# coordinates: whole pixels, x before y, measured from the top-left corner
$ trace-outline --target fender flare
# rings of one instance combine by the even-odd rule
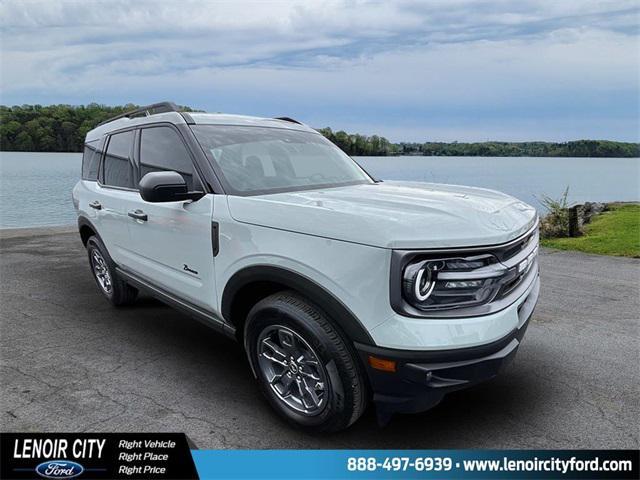
[[[232,324],[231,313],[236,294],[244,287],[254,282],[270,282],[282,285],[288,289],[298,292],[320,307],[333,319],[337,327],[342,330],[351,341],[375,346],[375,342],[364,326],[347,306],[326,289],[307,277],[290,269],[268,265],[256,265],[243,268],[232,275],[224,289],[221,305],[221,313],[226,321]]]
[[[91,229],[94,233],[100,240],[104,245],[95,225],[85,216],[80,214],[77,221],[78,227],[79,234],[80,233],[83,227],[87,227]],[[86,243],[83,239],[83,243],[86,247]]]

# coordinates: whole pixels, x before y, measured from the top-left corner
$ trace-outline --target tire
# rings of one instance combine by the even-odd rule
[[[117,273],[114,263],[101,240],[96,236],[91,236],[87,242],[87,249],[90,267],[95,281],[101,293],[115,306],[122,306],[134,304],[139,291],[127,284]]]
[[[344,429],[356,421],[366,409],[368,394],[364,374],[355,354],[338,330],[322,310],[294,292],[285,291],[274,294],[258,302],[249,312],[245,329],[245,346],[250,363],[261,390],[273,408],[287,421],[306,430],[316,432],[332,432]]]

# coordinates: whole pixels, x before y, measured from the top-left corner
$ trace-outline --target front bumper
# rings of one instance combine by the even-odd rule
[[[381,423],[385,423],[393,413],[415,413],[429,409],[438,404],[446,393],[469,387],[494,377],[513,359],[524,335],[538,299],[539,287],[539,279],[536,279],[534,287],[518,307],[517,312],[519,318],[518,327],[502,338],[494,342],[478,346],[448,350],[426,351],[416,351],[400,350],[356,344],[356,348],[366,369]],[[369,362],[370,355],[378,359],[396,361],[396,372],[388,372],[372,368]]]

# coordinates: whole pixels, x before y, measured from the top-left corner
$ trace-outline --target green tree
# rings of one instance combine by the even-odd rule
[[[18,133],[15,140],[15,149],[18,151],[34,151],[34,143],[31,137],[27,132],[23,130]]]

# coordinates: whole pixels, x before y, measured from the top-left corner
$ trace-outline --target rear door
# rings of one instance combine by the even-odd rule
[[[208,310],[215,310],[216,302],[212,232],[213,194],[208,194],[197,201],[182,201],[162,203],[146,203],[138,194],[128,213],[133,215],[128,222],[131,240],[129,264],[133,272],[168,292]],[[174,126],[166,124],[141,128],[136,148],[137,182],[147,173],[157,171],[176,171],[182,175],[190,190],[203,190],[202,183],[194,165],[194,159],[179,131]]]
[[[99,168],[98,182],[91,185],[91,191],[88,196],[88,208],[95,214],[92,219],[110,255],[116,263],[122,266],[126,266],[126,251],[130,242],[126,207],[138,194],[134,187],[134,176],[133,151],[135,132],[130,130],[113,134],[107,139],[106,150]]]

